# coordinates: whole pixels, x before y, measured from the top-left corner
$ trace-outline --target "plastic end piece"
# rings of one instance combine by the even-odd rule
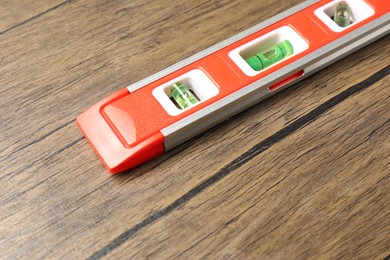
[[[99,102],[77,117],[76,123],[94,149],[109,171],[113,174],[121,172],[135,167],[163,153],[164,153],[164,136],[159,132],[142,141],[131,147],[129,147],[123,143],[115,132],[101,114],[102,109],[107,105],[129,94],[128,90],[126,88],[118,91]]]

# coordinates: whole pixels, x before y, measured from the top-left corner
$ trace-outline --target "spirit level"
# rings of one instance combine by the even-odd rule
[[[390,4],[385,0],[308,0],[274,17],[159,72],[126,88],[120,90],[99,102],[83,113],[77,119],[77,124],[111,173],[117,173],[136,166],[169,150],[224,120],[323,68],[390,32]]]

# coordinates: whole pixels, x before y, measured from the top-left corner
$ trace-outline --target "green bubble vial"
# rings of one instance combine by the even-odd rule
[[[343,1],[337,5],[337,6],[334,13],[334,17],[333,18],[335,23],[341,27],[346,27],[350,25],[351,23],[351,12],[349,7],[347,3]]]
[[[283,41],[273,46],[268,50],[264,52],[261,52],[247,59],[246,60],[246,61],[250,66],[253,70],[258,71],[262,70],[293,54],[293,47],[290,41],[286,40]]]
[[[170,89],[172,98],[174,99],[181,109],[185,109],[199,102],[197,98],[186,86],[179,82],[178,82],[174,84],[170,87]]]

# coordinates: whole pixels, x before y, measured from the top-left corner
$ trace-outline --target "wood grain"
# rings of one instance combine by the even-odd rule
[[[70,1],[59,0],[51,1],[47,0],[35,1],[22,1],[2,0],[0,6],[0,35],[1,35],[20,26],[22,26],[35,19],[60,7],[65,4],[69,3]]]
[[[81,1],[65,2],[36,1],[32,9],[20,9],[27,1],[8,1],[2,11],[0,42],[0,220],[0,258],[117,258],[277,258],[383,258],[390,254],[389,134],[389,92],[390,36],[386,37],[361,50],[164,155],[136,169],[117,176],[109,175],[75,125],[74,119],[81,112],[113,91],[143,78],[301,2],[299,1],[154,1]]]

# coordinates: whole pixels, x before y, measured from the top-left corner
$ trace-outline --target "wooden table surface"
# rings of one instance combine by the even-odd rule
[[[172,258],[293,259],[341,258],[382,259],[390,254],[390,184],[389,161],[390,36],[383,38],[271,98],[236,116],[179,147],[127,173],[112,176],[106,170],[75,124],[76,116],[101,99],[114,92],[206,48],[301,2],[301,0],[215,1],[203,0],[167,1],[125,0],[39,0],[0,0],[0,15],[0,258],[18,259],[65,258],[131,258],[168,259]]]

